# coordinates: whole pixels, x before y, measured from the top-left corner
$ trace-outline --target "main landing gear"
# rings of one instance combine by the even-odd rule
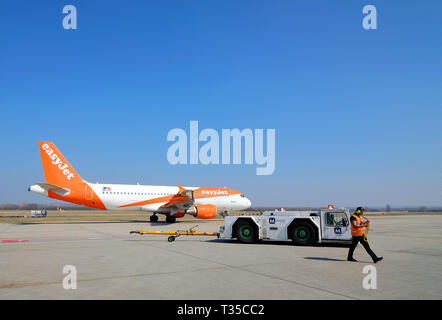
[[[166,222],[169,223],[175,223],[176,221],[176,217],[172,216],[166,216]],[[150,221],[156,223],[154,222],[158,222],[158,217],[154,212],[154,214],[150,216]]]

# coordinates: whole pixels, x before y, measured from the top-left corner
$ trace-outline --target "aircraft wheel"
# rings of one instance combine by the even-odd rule
[[[166,222],[169,223],[174,223],[176,222],[176,218],[173,216],[167,216],[166,218]]]
[[[150,221],[153,222],[157,222],[158,220],[158,216],[157,215],[154,215],[150,216]]]

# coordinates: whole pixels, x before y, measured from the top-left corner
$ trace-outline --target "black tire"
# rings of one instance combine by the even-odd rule
[[[168,238],[168,242],[172,242],[175,241],[175,236],[169,236]]]
[[[256,227],[253,223],[252,221],[238,221],[236,224],[235,230],[238,241],[245,243],[252,243],[257,241],[258,237],[258,231]]]
[[[316,237],[316,232],[315,230],[310,223],[304,222],[297,222],[291,229],[291,234],[292,240],[295,244],[300,245],[312,245],[315,243]]]
[[[157,215],[154,215],[150,216],[150,221],[153,222],[157,222],[158,220],[158,216]]]
[[[176,217],[172,216],[167,216],[166,218],[166,222],[169,223],[175,223],[176,221]]]

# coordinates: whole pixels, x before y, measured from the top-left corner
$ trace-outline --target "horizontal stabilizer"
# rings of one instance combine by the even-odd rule
[[[45,183],[37,183],[38,187],[39,186],[46,191],[50,191],[62,196],[68,195],[71,191],[70,189],[59,187],[51,184]]]

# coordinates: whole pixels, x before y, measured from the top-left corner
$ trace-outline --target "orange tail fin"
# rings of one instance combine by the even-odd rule
[[[52,142],[39,141],[39,146],[40,152],[45,178],[47,183],[60,187],[65,188],[72,187],[82,182],[83,180],[73,168],[65,158],[62,154]]]
[[[73,203],[90,207],[106,210],[106,207],[98,196],[87,182],[83,180],[52,142],[42,141],[38,141],[46,182],[49,186],[48,197]],[[57,187],[62,189],[62,192],[58,191]]]

